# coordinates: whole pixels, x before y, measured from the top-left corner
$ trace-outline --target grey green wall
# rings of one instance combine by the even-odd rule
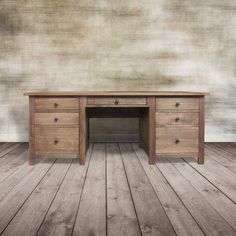
[[[0,141],[22,141],[28,139],[28,117],[27,98],[22,96],[23,92],[31,90],[169,90],[209,91],[211,95],[207,98],[206,113],[206,141],[236,141],[236,0],[230,0],[77,0],[0,0]],[[135,135],[137,131],[136,122],[118,120],[121,128],[115,128],[118,134],[130,134]],[[93,122],[94,135],[102,128],[104,134],[109,134],[111,123]]]

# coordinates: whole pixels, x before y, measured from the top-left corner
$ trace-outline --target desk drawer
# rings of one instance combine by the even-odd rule
[[[156,109],[159,110],[199,110],[199,99],[197,98],[157,98],[156,101]]]
[[[179,154],[179,155],[187,153],[197,153],[198,151],[198,138],[199,130],[197,127],[185,128],[174,127],[172,128],[158,127],[160,128],[156,128],[156,153],[159,154]]]
[[[35,113],[35,124],[38,125],[49,125],[56,126],[65,125],[69,125],[78,126],[79,124],[79,113]]]
[[[78,153],[79,145],[79,129],[77,128],[73,128],[41,127],[35,127],[35,149],[37,154],[44,153],[50,154],[51,153]]]
[[[175,125],[183,125],[194,126],[198,126],[199,122],[199,113],[197,112],[156,112],[156,126]]]
[[[89,97],[88,100],[88,105],[118,105],[116,106],[123,105],[146,105],[147,103],[147,101],[146,97]]]
[[[57,97],[59,98],[36,98],[35,101],[35,107],[36,111],[39,110],[49,110],[54,112],[54,111],[56,112],[60,110],[78,110],[79,108],[79,99],[77,98],[61,98]]]

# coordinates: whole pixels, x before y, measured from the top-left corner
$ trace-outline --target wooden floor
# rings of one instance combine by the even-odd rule
[[[57,236],[64,235],[109,235],[116,236],[125,235],[129,236],[148,235],[184,235],[188,236],[193,235],[236,235],[236,144],[211,143],[205,144],[206,158],[205,165],[198,165],[194,159],[160,159],[157,164],[152,166],[148,165],[147,155],[137,144],[123,143],[91,144],[88,152],[86,166],[80,166],[77,160],[39,160],[35,166],[29,166],[27,161],[28,143],[0,143],[0,235],[24,236],[33,235],[53,235]]]

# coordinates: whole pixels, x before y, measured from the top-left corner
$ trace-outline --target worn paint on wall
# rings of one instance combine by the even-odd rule
[[[35,90],[167,90],[209,91],[212,95],[207,98],[206,113],[206,141],[236,141],[236,15],[236,0],[230,0],[91,0],[0,0],[0,141],[22,141],[28,139],[28,99],[22,96],[23,91]],[[130,126],[130,121],[125,121],[127,133],[133,133],[135,128]],[[95,135],[99,130],[99,124],[93,124]],[[105,128],[104,133],[109,133],[109,127]]]

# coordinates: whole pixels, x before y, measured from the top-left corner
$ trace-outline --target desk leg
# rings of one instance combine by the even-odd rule
[[[198,154],[199,152],[198,157],[198,164],[204,164],[204,138],[205,134],[204,136],[205,129],[204,126],[205,120],[204,116],[205,118],[204,112],[205,114],[205,106],[204,97],[200,97],[200,105],[199,122],[199,147]]]
[[[85,165],[86,152],[87,134],[87,124],[86,109],[86,105],[87,101],[86,97],[81,97],[80,100],[80,105],[79,122],[79,161],[80,165]]]
[[[87,115],[86,122],[86,128],[87,132],[86,130],[87,135],[86,140],[86,148],[87,146],[86,151],[87,151],[89,147],[89,140],[90,136],[89,138],[90,130],[90,122],[88,121],[90,121],[88,116]]]
[[[149,159],[149,164],[155,164],[155,133],[156,129],[155,124],[155,97],[149,97],[148,100],[149,110],[149,114],[148,118],[149,120],[148,124],[149,134],[148,151]]]
[[[34,97],[29,97],[29,165],[34,165],[35,163],[35,137],[34,118],[35,114],[34,107]]]
[[[148,142],[147,137],[145,140],[145,130],[147,133],[148,128],[147,130],[147,124],[145,127],[145,120],[147,120],[148,115],[146,115],[146,110],[145,113],[143,111],[140,115],[139,120],[139,147],[145,149],[146,153],[147,151],[147,144]]]

